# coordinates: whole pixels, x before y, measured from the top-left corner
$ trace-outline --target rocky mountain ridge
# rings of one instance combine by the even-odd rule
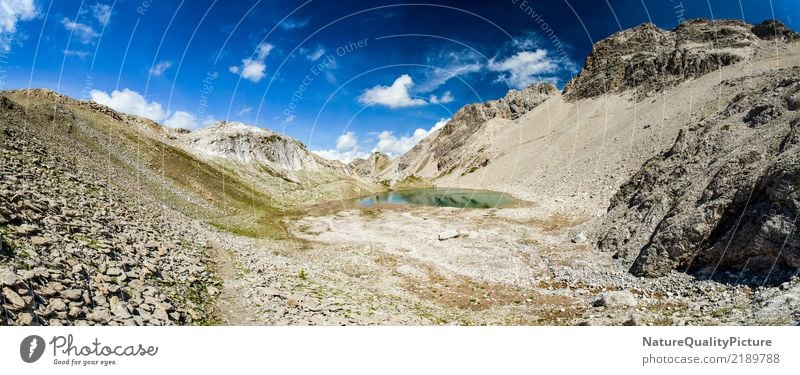
[[[444,127],[429,135],[407,153],[397,158],[379,174],[379,177],[397,181],[409,176],[423,177],[431,179],[452,173],[457,170],[468,173],[489,164],[493,156],[483,152],[491,140],[486,124],[491,121],[513,121],[551,97],[559,95],[557,88],[549,83],[535,83],[522,90],[511,90],[502,98],[485,102],[466,105],[457,111]]]
[[[565,86],[563,96],[570,100],[591,98],[610,93],[619,93],[633,89],[638,99],[648,96],[686,80],[695,78],[729,65],[752,58],[755,45],[765,40],[781,39],[787,41],[797,40],[798,34],[777,21],[769,20],[754,26],[738,20],[720,20],[694,19],[682,23],[669,32],[649,23],[616,33],[596,43],[586,60],[580,73]]]
[[[380,152],[374,152],[366,158],[357,158],[348,163],[348,167],[356,174],[363,177],[369,177],[375,175],[388,166],[391,160],[388,155]]]
[[[632,262],[631,273],[644,276],[662,276],[673,270],[690,272],[705,277],[724,277],[741,282],[763,283],[783,281],[800,269],[800,243],[796,219],[800,211],[797,183],[800,179],[800,152],[798,132],[798,98],[800,94],[800,68],[795,67],[773,72],[766,77],[750,77],[735,81],[724,81],[720,86],[748,88],[738,94],[717,114],[691,125],[680,133],[671,149],[647,161],[612,199],[598,246],[603,250],[615,252],[616,256]]]
[[[310,171],[317,171],[321,168],[327,167],[328,163],[323,162],[319,157],[308,151],[305,145],[295,139],[279,134],[268,129],[251,126],[239,122],[221,121],[198,130],[182,134],[179,138],[188,150],[207,157],[219,157],[242,163],[262,163],[278,170],[293,172],[305,170]]]
[[[754,26],[738,20],[720,20],[694,19],[682,23],[669,32],[648,23],[616,33],[596,43],[578,75],[568,82],[561,93],[551,84],[537,83],[521,91],[512,90],[503,98],[482,103],[469,104],[458,110],[451,120],[440,131],[432,133],[409,151],[395,160],[383,171],[377,174],[378,179],[397,181],[410,176],[434,180],[449,175],[471,173],[490,164],[497,155],[487,152],[491,132],[487,130],[489,121],[499,127],[503,121],[515,121],[551,97],[562,97],[568,101],[595,98],[605,94],[630,95],[639,100],[689,80],[695,79],[723,67],[752,59],[758,48],[777,40],[789,42],[798,39],[798,34],[777,21],[768,20]]]

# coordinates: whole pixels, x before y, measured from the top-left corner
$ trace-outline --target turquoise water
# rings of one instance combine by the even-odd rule
[[[363,198],[359,201],[359,205],[364,206],[372,206],[378,204],[405,205],[416,205],[446,207],[471,208],[489,208],[506,207],[516,204],[518,201],[509,195],[504,193],[491,191],[466,189],[442,188],[429,188],[427,189],[419,189],[392,191],[385,192]]]

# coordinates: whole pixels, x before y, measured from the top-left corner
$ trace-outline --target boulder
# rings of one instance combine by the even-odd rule
[[[443,231],[438,233],[437,235],[438,241],[442,241],[459,237],[460,235],[458,231],[454,229],[447,229]]]
[[[11,305],[12,309],[22,309],[27,305],[21,296],[11,289],[6,287],[1,289],[6,301]]]
[[[629,291],[608,291],[600,294],[593,302],[593,306],[597,307],[618,308],[633,307],[638,304],[635,296]]]

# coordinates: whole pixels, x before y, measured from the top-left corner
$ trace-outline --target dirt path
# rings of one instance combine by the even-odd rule
[[[216,270],[223,283],[223,287],[217,300],[214,312],[219,321],[223,325],[231,325],[235,326],[244,325],[258,325],[259,323],[255,316],[251,313],[242,297],[244,292],[245,284],[240,275],[234,257],[227,251],[220,248],[215,248],[215,256]]]

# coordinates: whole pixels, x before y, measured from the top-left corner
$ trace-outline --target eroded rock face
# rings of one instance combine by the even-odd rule
[[[595,97],[608,93],[617,93],[636,88],[636,97],[641,98],[688,79],[698,77],[720,68],[749,58],[753,52],[752,47],[758,40],[758,36],[751,30],[751,26],[741,21],[731,20],[712,21],[703,19],[685,21],[671,31],[663,30],[652,24],[645,24],[619,32],[595,44],[580,74],[567,84],[563,95],[570,100]]]
[[[269,183],[266,189],[275,188],[277,192],[287,188],[281,184],[288,181],[290,188],[300,185],[308,187],[324,187],[309,194],[332,194],[321,190],[329,189],[337,194],[359,188],[359,183],[350,167],[337,160],[329,160],[313,153],[302,143],[290,137],[276,133],[268,129],[252,126],[237,122],[221,121],[208,127],[190,132],[174,135],[178,145],[191,154],[203,159],[226,165],[240,172],[256,183],[274,178],[281,180],[276,183]]]
[[[792,109],[791,100],[800,90],[800,67],[770,73],[765,77],[751,77],[720,83],[728,89],[742,88],[742,92],[733,97],[729,104],[715,116],[692,125],[681,132],[670,150],[649,160],[618,192],[611,202],[599,244],[600,249],[614,252],[618,257],[632,262],[631,273],[644,276],[661,276],[673,270],[687,271],[706,277],[719,277],[727,272],[738,281],[753,277],[761,280],[778,279],[800,267],[800,238],[797,234],[797,216],[800,212],[800,150],[797,133],[800,122],[796,108]]]
[[[800,34],[790,29],[780,22],[776,20],[766,20],[750,29],[753,33],[762,39],[769,40],[773,40],[777,39],[789,42],[800,40]]]
[[[386,154],[379,152],[375,152],[365,159],[358,158],[351,161],[348,165],[353,172],[354,173],[360,176],[365,177],[373,176],[385,168],[390,163],[390,158]]]
[[[316,159],[306,148],[303,144],[295,140],[268,130],[235,122],[222,121],[207,127],[187,134],[182,137],[189,147],[205,155],[224,158],[244,163],[257,162],[265,163],[280,170],[290,171],[307,170],[316,170],[320,167]]]

